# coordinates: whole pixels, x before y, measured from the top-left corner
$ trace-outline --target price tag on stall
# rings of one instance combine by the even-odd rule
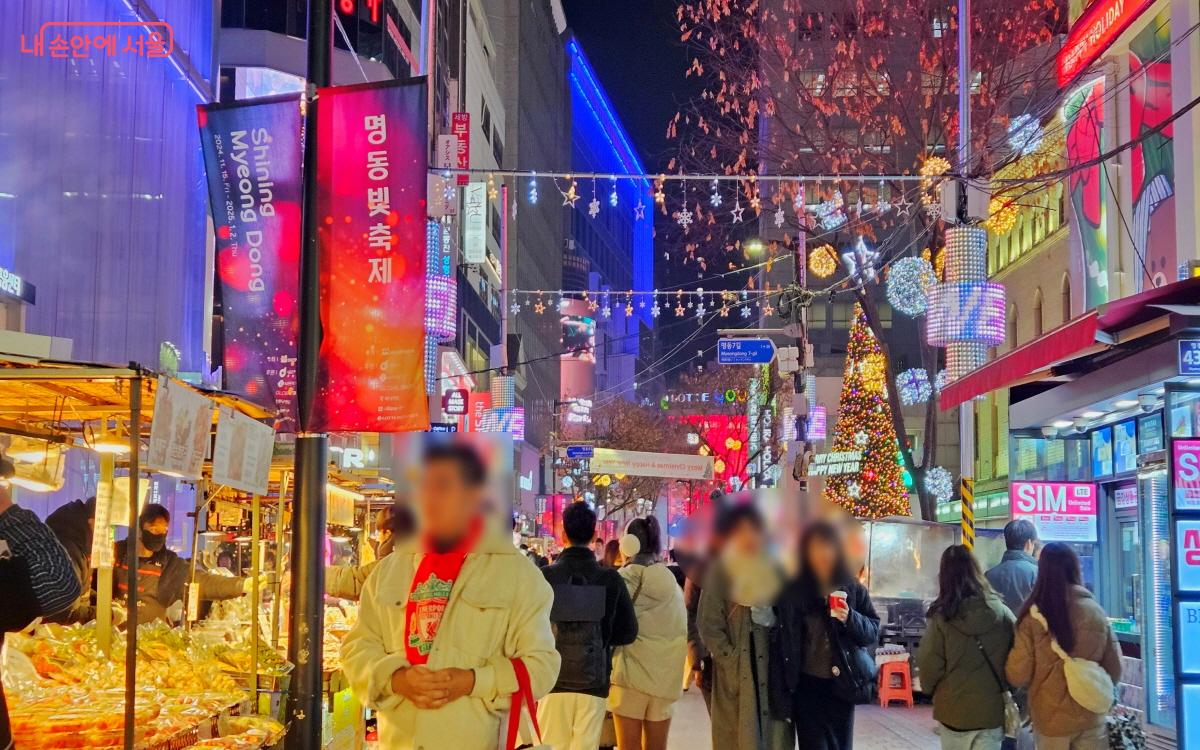
[[[187,613],[186,618],[188,622],[193,622],[197,621],[200,601],[199,592],[200,587],[198,583],[193,582],[188,584],[187,589]]]

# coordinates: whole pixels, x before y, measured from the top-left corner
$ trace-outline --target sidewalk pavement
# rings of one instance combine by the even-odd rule
[[[894,750],[899,747],[914,750],[937,750],[939,743],[934,727],[930,705],[919,705],[912,709],[897,707],[885,709],[873,705],[859,707],[856,711],[855,750]],[[670,750],[712,750],[709,720],[701,694],[694,688],[685,693],[675,708],[669,743]]]

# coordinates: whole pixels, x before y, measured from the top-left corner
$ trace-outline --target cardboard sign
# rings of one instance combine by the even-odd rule
[[[1200,510],[1200,440],[1194,439],[1185,440],[1180,439],[1173,441],[1173,481],[1175,509],[1180,510]]]
[[[274,442],[274,429],[242,414],[231,407],[220,406],[212,466],[212,482],[255,494],[262,495],[267,493],[270,467]]]
[[[1013,519],[1024,518],[1034,523],[1042,540],[1072,542],[1097,542],[1097,489],[1095,484],[1086,483],[1013,481],[1010,488],[1011,510]]]
[[[204,459],[209,447],[213,404],[210,400],[187,387],[164,376],[158,378],[149,446],[145,467],[187,478],[200,479]]]

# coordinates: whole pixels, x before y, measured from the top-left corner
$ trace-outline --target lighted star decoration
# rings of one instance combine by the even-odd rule
[[[656,187],[655,191],[654,196],[655,203],[660,205],[664,204],[665,200],[665,195],[661,181],[660,181]]]
[[[674,217],[676,221],[685,231],[689,229],[694,220],[694,215],[686,206],[677,212]]]
[[[760,212],[761,208],[761,199],[757,193],[752,196],[750,202],[750,206],[756,213]]]
[[[729,308],[727,305],[723,304],[720,309],[719,312],[720,317],[728,317],[729,313]]]
[[[859,284],[876,281],[877,277],[876,265],[879,259],[878,251],[868,247],[861,234],[857,239],[854,247],[850,250],[843,252],[841,256],[843,264],[847,269],[848,274]]]
[[[494,184],[489,182],[488,196],[490,200],[494,201],[498,199],[499,195],[499,191]]]
[[[624,309],[626,317],[634,315],[633,314],[634,309],[632,303],[627,303]]]
[[[593,220],[600,212],[600,201],[594,196],[588,205],[588,214]]]
[[[743,214],[745,209],[740,204],[740,200],[735,203],[735,207],[731,210],[732,220],[733,223],[743,223]]]
[[[574,208],[576,201],[580,198],[577,192],[575,183],[572,183],[563,195],[564,200],[562,205]]]
[[[685,309],[680,303],[675,308],[675,313],[677,317],[682,317],[685,313]]]
[[[768,302],[762,309],[764,314],[767,316],[773,315],[776,309]]]
[[[912,207],[912,203],[903,196],[901,196],[900,200],[895,203],[894,206],[899,216],[906,217],[910,214]]]
[[[589,309],[594,312],[598,309],[599,305],[595,299],[591,299],[588,303]]]
[[[864,431],[859,430],[855,435],[854,438],[855,445],[861,448],[866,446],[869,440],[868,434]]]
[[[774,213],[774,222],[776,227],[782,227],[786,219],[784,210],[781,205]]]
[[[534,311],[539,315],[544,313],[545,309],[545,305],[540,301],[539,301],[534,304]]]
[[[636,221],[644,220],[645,216],[645,206],[643,202],[639,199],[638,203],[634,208],[634,216]]]
[[[857,499],[861,496],[861,488],[857,482],[852,482],[847,485],[847,494],[851,497]]]

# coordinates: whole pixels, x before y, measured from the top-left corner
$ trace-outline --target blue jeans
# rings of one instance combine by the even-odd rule
[[[998,728],[964,731],[955,731],[943,725],[938,728],[942,750],[1000,750],[1004,735],[1003,728]]]

